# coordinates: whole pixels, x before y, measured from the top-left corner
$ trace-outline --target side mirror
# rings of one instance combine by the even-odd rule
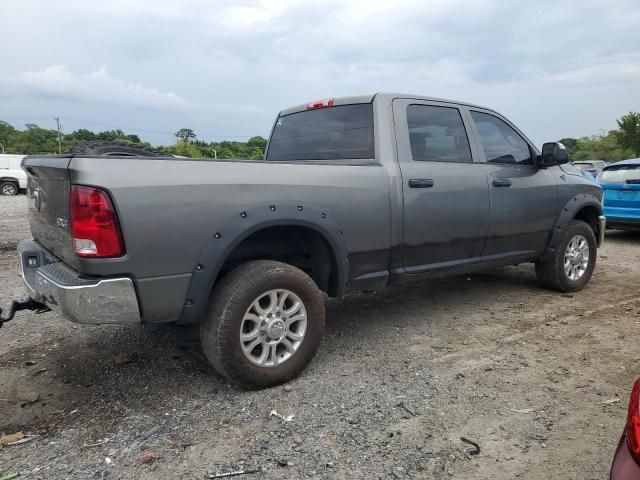
[[[565,164],[570,162],[570,157],[568,152],[563,144],[558,142],[550,142],[543,144],[542,153],[539,159],[539,166],[544,167],[549,167],[557,165]]]

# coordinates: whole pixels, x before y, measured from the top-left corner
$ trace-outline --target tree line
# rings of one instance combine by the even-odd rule
[[[566,146],[573,160],[595,159],[609,161],[640,157],[640,112],[631,112],[617,119],[618,128],[601,135],[595,135],[578,138],[563,138],[559,140]],[[194,158],[229,158],[262,159],[268,141],[260,136],[251,137],[247,142],[237,141],[207,142],[199,139],[193,129],[183,128],[175,132],[176,142],[170,145],[155,147],[164,153]],[[58,130],[42,128],[35,124],[29,123],[21,130],[4,121],[0,121],[0,141],[6,153],[25,154],[49,154],[58,153]],[[79,129],[61,136],[61,153],[69,153],[77,143],[89,141],[112,141],[144,146],[151,146],[148,142],[142,140],[138,135],[126,133],[119,129],[95,132],[85,129]]]
[[[231,158],[262,159],[266,146],[267,140],[260,136],[251,137],[247,142],[234,141],[206,142],[198,139],[192,129],[180,129],[175,134],[176,140],[174,144],[156,147],[156,149],[169,154],[197,158]],[[31,123],[25,125],[24,129],[19,129],[7,122],[0,120],[0,142],[6,154],[55,154],[59,153],[58,134],[57,129],[47,129]],[[80,129],[61,135],[61,153],[69,153],[77,143],[92,141],[102,141],[124,143],[149,147],[150,143],[141,139],[138,135],[126,133],[120,129],[95,132],[85,129]]]
[[[565,138],[558,140],[566,146],[570,154],[572,160],[581,160],[594,159],[607,161],[609,162],[640,157],[640,113],[636,112],[631,112],[617,119],[618,128],[610,131],[605,134],[578,138]]]

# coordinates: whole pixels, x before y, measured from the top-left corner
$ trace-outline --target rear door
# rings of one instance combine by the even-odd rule
[[[558,208],[558,188],[556,179],[548,169],[540,168],[536,165],[536,152],[518,131],[504,119],[489,111],[471,108],[469,114],[474,130],[483,167],[488,177],[491,207],[489,228],[483,256],[488,258],[515,257],[533,255],[545,249],[557,218]]]
[[[489,222],[489,197],[487,179],[482,164],[474,162],[466,124],[459,106],[454,104],[406,99],[396,99],[393,104],[399,163],[402,175],[404,204],[403,241],[403,262],[405,270],[410,273],[453,267],[459,265],[479,261]]]

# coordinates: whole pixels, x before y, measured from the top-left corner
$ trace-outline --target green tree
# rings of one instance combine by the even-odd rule
[[[583,137],[577,140],[576,152],[572,155],[572,160],[580,160],[597,159],[607,161],[616,161],[633,157],[633,152],[623,147],[619,144],[616,131],[611,131],[605,135],[587,137]]]
[[[181,128],[174,134],[178,139],[180,141],[187,143],[192,139],[196,139],[196,135],[195,133],[192,129],[186,128]]]
[[[640,113],[636,112],[630,112],[627,114],[622,116],[617,122],[619,128],[616,134],[617,140],[621,146],[632,151],[636,156],[640,156]]]
[[[578,140],[574,138],[564,138],[559,140],[559,142],[563,144],[565,146],[571,157],[573,157],[575,153],[577,150],[578,144]]]

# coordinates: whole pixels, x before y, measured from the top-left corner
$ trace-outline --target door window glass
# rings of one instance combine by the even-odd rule
[[[512,128],[506,123],[500,119],[492,115],[480,112],[472,111],[471,114],[477,129],[481,146],[484,151],[486,162],[491,163],[528,165],[534,164],[530,149],[526,141]]]
[[[413,161],[471,162],[472,160],[468,139],[459,110],[455,108],[423,105],[408,105],[407,110],[407,117],[411,150]]]

